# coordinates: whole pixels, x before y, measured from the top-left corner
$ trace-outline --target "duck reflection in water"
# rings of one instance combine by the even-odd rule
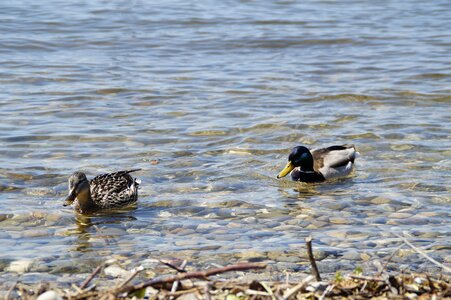
[[[74,233],[77,235],[77,241],[74,250],[78,252],[88,252],[107,245],[116,245],[123,235],[127,234],[124,223],[136,221],[138,219],[134,216],[136,209],[136,205],[128,206],[127,207],[106,212],[98,212],[94,214],[85,214],[77,213],[75,216],[76,228]]]

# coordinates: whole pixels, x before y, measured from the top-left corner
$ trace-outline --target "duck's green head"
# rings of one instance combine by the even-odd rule
[[[67,197],[64,202],[63,206],[67,206],[72,204],[77,197],[78,196],[82,195],[89,192],[90,190],[90,186],[85,174],[81,172],[74,172],[69,178],[68,183],[69,189],[69,193]]]
[[[303,170],[313,171],[313,156],[307,148],[303,146],[298,146],[293,148],[288,158],[288,162],[282,171],[278,174],[277,178],[282,178],[289,174],[294,168],[299,167]]]

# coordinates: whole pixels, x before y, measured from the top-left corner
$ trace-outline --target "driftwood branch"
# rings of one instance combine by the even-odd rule
[[[121,287],[125,286],[135,278],[140,272],[144,270],[145,269],[141,266],[137,268],[136,268],[124,282],[120,284],[120,288]]]
[[[212,269],[207,271],[201,271],[189,272],[167,277],[160,277],[143,282],[139,284],[125,286],[115,291],[116,294],[123,293],[130,293],[147,287],[156,285],[164,283],[170,283],[187,279],[198,278],[202,279],[211,276],[227,272],[236,271],[243,271],[253,269],[262,269],[266,268],[266,264],[262,263],[240,263],[242,264],[231,265],[219,268]]]
[[[176,292],[178,288],[179,284],[179,281],[174,281],[171,289],[171,293]],[[184,272],[186,272],[185,267],[186,269],[187,261],[188,260],[183,260],[182,264],[180,265],[180,269]],[[172,296],[170,296],[170,300],[174,299],[174,297]]]
[[[82,290],[86,288],[91,281],[101,270],[103,266],[104,265],[99,265],[90,275],[80,286],[79,288]]]
[[[354,279],[357,279],[362,280],[376,282],[385,282],[388,280],[383,278],[367,276],[355,275],[352,274],[348,276]]]
[[[180,273],[185,273],[186,271],[184,267],[179,267],[174,264],[173,264],[169,261],[167,261],[162,259],[158,259],[159,262],[175,270]],[[182,263],[183,265],[183,262]]]
[[[321,277],[317,267],[316,262],[314,258],[312,247],[312,238],[313,237],[309,236],[305,239],[306,243],[307,252],[312,269],[312,273],[317,281],[321,281]]]
[[[313,276],[309,275],[300,282],[299,284],[292,288],[286,291],[283,296],[283,300],[287,300],[288,299],[292,296],[299,292],[301,289],[305,288],[305,286],[313,280]]]

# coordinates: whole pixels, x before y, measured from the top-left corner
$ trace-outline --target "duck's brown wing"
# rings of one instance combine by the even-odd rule
[[[136,201],[137,197],[138,183],[129,173],[140,170],[141,169],[134,169],[132,170],[128,170],[116,172],[114,173],[104,174],[97,176],[90,181],[91,192],[91,196],[94,202],[101,208],[110,208],[122,206]]]

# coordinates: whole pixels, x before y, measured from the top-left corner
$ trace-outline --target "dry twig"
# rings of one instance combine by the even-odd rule
[[[11,294],[16,287],[18,283],[18,281],[16,281],[11,287],[8,291],[4,298],[5,300],[9,300]]]
[[[120,288],[115,291],[116,294],[123,293],[128,293],[136,291],[151,286],[164,283],[172,283],[175,281],[180,281],[185,279],[198,278],[206,278],[210,276],[232,271],[243,271],[253,269],[262,269],[266,268],[266,264],[262,263],[240,263],[242,264],[231,265],[220,268],[217,268],[206,271],[200,271],[184,273],[172,276],[166,277],[161,277],[149,280],[136,285],[130,285]]]
[[[319,272],[316,263],[313,253],[312,246],[312,238],[313,237],[309,236],[305,239],[306,242],[306,246],[309,259],[312,269],[312,273],[315,277],[316,281],[321,281],[320,273]]]
[[[100,272],[103,267],[103,263],[102,265],[99,265],[90,275],[80,286],[79,288],[83,290],[84,289],[85,289],[94,277]]]
[[[283,300],[287,300],[288,299],[302,289],[309,283],[313,280],[313,276],[309,275],[300,282],[299,284],[292,288],[286,291],[284,295],[283,296]]]

